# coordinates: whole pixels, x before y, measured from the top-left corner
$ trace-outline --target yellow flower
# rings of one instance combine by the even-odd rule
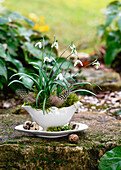
[[[37,23],[39,21],[39,17],[34,14],[35,13],[31,13],[30,12],[29,17],[33,22]]]
[[[49,31],[50,27],[47,25],[43,25],[45,26],[39,26],[38,30],[41,32],[44,32]]]

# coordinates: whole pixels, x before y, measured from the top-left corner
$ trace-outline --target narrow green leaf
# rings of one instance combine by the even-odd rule
[[[24,78],[29,78],[30,79],[37,85],[39,91],[40,89],[40,88],[39,84],[36,79],[35,79],[31,76],[27,74],[23,73],[17,73],[13,75],[10,77],[10,79],[18,75],[21,75],[20,79],[26,77]],[[29,82],[28,83],[29,80],[27,81],[28,85],[29,83],[32,84]],[[26,83],[26,79],[25,80],[24,82]]]
[[[41,90],[41,92],[40,90],[36,98],[36,106],[38,106],[38,101],[40,94],[45,90]]]
[[[86,92],[92,94],[92,95],[97,96],[96,94],[88,90],[82,89],[78,89],[80,90],[75,90],[69,93],[78,92]]]
[[[43,113],[45,116],[45,110],[46,98],[44,98],[43,107]]]
[[[30,90],[30,86],[28,85],[25,86],[26,85],[22,82],[18,80],[14,80],[12,81],[7,85],[9,86],[14,83],[19,83],[23,85],[27,88]],[[31,87],[32,90],[36,93],[38,93],[36,90]]]

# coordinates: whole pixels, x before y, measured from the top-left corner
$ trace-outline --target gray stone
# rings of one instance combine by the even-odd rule
[[[0,169],[58,169],[78,169],[82,170],[86,169],[87,170],[94,169],[94,170],[98,169],[98,163],[101,156],[107,151],[115,147],[120,145],[121,141],[121,128],[120,130],[121,124],[120,120],[115,120],[111,117],[101,113],[93,112],[78,112],[80,113],[75,113],[72,119],[73,120],[78,122],[87,124],[90,127],[86,130],[76,134],[79,136],[79,140],[78,144],[70,144],[67,137],[52,139],[40,138],[23,132],[19,132],[14,130],[15,126],[23,123],[28,120],[32,121],[29,114],[18,114],[20,115],[9,113],[11,114],[0,114]]]
[[[82,72],[77,75],[77,78],[80,79],[83,77],[85,78],[87,82],[89,82],[93,83],[93,85],[94,89],[99,91],[99,89],[96,85],[96,84],[100,86],[102,89],[102,91],[113,91],[120,90],[121,88],[121,79],[120,75],[116,72],[108,71],[100,70],[96,70],[92,68],[89,68],[82,70]],[[90,89],[89,85],[88,88]]]

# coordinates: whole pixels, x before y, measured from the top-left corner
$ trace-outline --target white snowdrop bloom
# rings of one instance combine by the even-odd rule
[[[75,64],[74,62],[74,67],[78,64],[80,64],[82,67],[83,65],[82,61],[78,60],[76,60]]]
[[[95,65],[96,70],[97,69],[101,66],[100,65],[99,61],[96,62],[91,65]]]
[[[37,42],[35,45],[35,47],[39,45],[39,48],[42,48],[42,43],[41,42]]]
[[[74,44],[70,47],[72,50],[71,54],[72,52],[72,56],[77,55],[76,46]]]
[[[46,57],[44,59],[44,64],[46,61],[51,62],[52,60],[50,58]]]
[[[51,46],[51,48],[55,47],[57,50],[59,47],[57,40],[56,42],[54,42]]]
[[[64,79],[64,78],[62,74],[63,73],[61,73],[57,75],[56,80],[59,80],[57,79],[62,80]]]

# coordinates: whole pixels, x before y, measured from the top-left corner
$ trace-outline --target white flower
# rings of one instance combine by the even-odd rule
[[[91,65],[95,65],[96,70],[97,69],[101,66],[100,65],[99,61],[96,62]]]
[[[75,64],[74,62],[74,67],[78,64],[80,64],[82,67],[83,65],[82,61],[78,60],[76,60]]]
[[[70,47],[72,50],[71,54],[72,52],[72,56],[77,55],[76,46],[74,44]]]
[[[64,79],[64,78],[62,74],[63,73],[61,73],[57,75],[56,80],[59,80],[57,79],[62,80]]]
[[[46,57],[44,59],[44,64],[46,61],[51,62],[52,60],[50,58]]]
[[[54,42],[51,46],[51,48],[55,47],[57,50],[59,47],[57,40],[56,42]]]
[[[35,45],[35,47],[39,45],[39,48],[42,48],[42,43],[41,42],[37,42]]]

